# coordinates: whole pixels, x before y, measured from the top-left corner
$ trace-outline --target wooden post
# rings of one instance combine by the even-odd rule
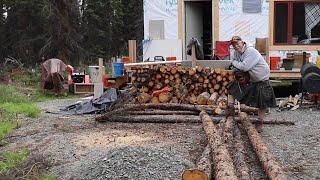
[[[195,44],[193,44],[192,47],[192,55],[191,53],[192,59],[192,67],[195,67],[196,66],[196,62],[197,58],[196,57],[196,53]]]
[[[136,56],[137,58],[136,51],[136,40],[130,40],[128,41],[129,51],[129,56],[130,62],[136,63],[134,62],[136,62]]]
[[[99,98],[103,93],[103,87],[102,78],[105,73],[105,69],[103,65],[103,59],[101,58],[98,59],[99,63],[99,70],[98,74],[97,81],[98,82],[94,83],[94,98]]]

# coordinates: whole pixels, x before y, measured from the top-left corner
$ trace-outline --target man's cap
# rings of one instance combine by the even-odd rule
[[[237,41],[242,41],[241,37],[237,36],[233,36],[230,41],[231,45],[233,43],[239,42]]]

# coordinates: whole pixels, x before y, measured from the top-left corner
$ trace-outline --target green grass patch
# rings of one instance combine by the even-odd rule
[[[16,127],[16,123],[15,123],[12,121],[0,121],[0,141],[8,134],[13,131]]]
[[[0,160],[0,172],[6,174],[8,174],[10,170],[17,166],[20,163],[28,157],[29,151],[26,149],[22,149],[21,151],[17,153],[15,152],[5,152],[0,155],[1,159],[3,159],[4,160]]]
[[[42,93],[42,91],[41,90],[37,90],[31,97],[31,101],[34,102],[40,102],[52,100],[59,99],[64,99],[69,98],[67,99],[77,98],[81,97],[81,95],[69,94],[66,95],[68,96],[61,95],[57,96],[53,94],[46,94]]]
[[[0,102],[6,102],[17,103],[28,102],[28,98],[27,96],[23,96],[23,94],[21,94],[19,88],[15,86],[9,86],[1,85],[0,83]]]
[[[20,113],[26,115],[28,117],[34,118],[38,117],[41,111],[37,106],[32,103],[13,103],[9,102],[0,105],[0,108],[4,109],[9,113],[16,113],[16,114]]]

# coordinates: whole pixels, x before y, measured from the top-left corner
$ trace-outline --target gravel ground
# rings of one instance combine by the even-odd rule
[[[94,115],[77,116],[61,115],[44,113],[37,119],[24,118],[24,126],[13,133],[6,139],[8,143],[4,146],[0,147],[0,151],[13,150],[18,150],[24,147],[28,148],[32,154],[38,154],[48,158],[51,165],[50,170],[60,179],[180,179],[183,169],[192,167],[200,156],[206,143],[206,139],[201,124],[158,124],[94,123]],[[278,120],[284,119],[296,122],[295,126],[264,125],[261,135],[268,146],[277,159],[289,173],[291,179],[320,179],[320,156],[319,129],[320,111],[306,109],[302,110],[278,112],[273,108],[267,118]],[[56,100],[39,103],[40,109],[53,111],[72,104],[78,100]],[[255,179],[267,179],[258,166],[258,161],[249,146],[248,140],[244,135],[249,153],[248,163],[250,163]]]

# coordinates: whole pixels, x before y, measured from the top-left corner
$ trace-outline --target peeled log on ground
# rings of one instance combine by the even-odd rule
[[[210,146],[212,152],[213,160],[215,164],[215,179],[220,180],[234,180],[239,178],[236,175],[235,167],[234,167],[232,159],[225,143],[223,143],[222,136],[220,132],[218,131],[216,126],[212,121],[210,117],[206,112],[202,111],[200,115],[203,125],[204,130],[208,139],[208,142]]]
[[[223,139],[225,143],[228,143],[233,137],[233,130],[235,125],[235,121],[233,117],[231,116],[230,115],[227,119],[227,121],[226,121],[223,133]]]
[[[255,128],[250,121],[246,113],[240,113],[240,119],[247,133],[253,147],[253,148],[257,155],[269,179],[274,180],[285,180],[289,179],[288,175],[287,174],[282,167],[276,160],[273,155],[262,140]]]
[[[241,180],[252,180],[253,178],[247,163],[246,160],[247,154],[246,152],[244,143],[241,137],[242,136],[240,131],[237,124],[236,126],[235,124],[234,131],[234,150],[235,148],[234,157],[234,164],[236,168],[237,173],[240,179]]]
[[[194,111],[178,111],[162,110],[148,110],[144,111],[127,111],[126,114],[135,115],[197,115],[200,114]]]
[[[114,122],[133,123],[201,123],[199,116],[185,115],[157,115],[139,116],[132,115],[134,116],[128,115],[124,116],[112,116],[105,119],[103,120],[106,122]]]
[[[212,179],[212,159],[210,155],[211,153],[210,147],[211,146],[207,145],[204,150],[199,160],[196,165],[196,168],[187,170],[184,171],[182,175],[182,180],[208,180]]]

